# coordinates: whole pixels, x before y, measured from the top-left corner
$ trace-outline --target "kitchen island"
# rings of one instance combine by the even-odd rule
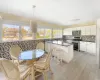
[[[61,59],[65,62],[69,63],[73,58],[74,54],[73,48],[73,44],[68,43],[64,43],[64,45],[62,41],[58,41],[54,40],[56,41],[49,41],[45,42],[45,49],[48,53],[49,52],[53,49],[55,49],[59,52],[53,52],[53,55],[60,58]]]

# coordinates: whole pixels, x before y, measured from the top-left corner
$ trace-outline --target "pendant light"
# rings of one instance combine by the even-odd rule
[[[37,31],[37,23],[35,19],[34,18],[35,18],[34,15],[34,11],[36,6],[34,4],[32,8],[33,8],[33,19],[34,20],[30,20],[30,25],[32,33],[36,33]]]

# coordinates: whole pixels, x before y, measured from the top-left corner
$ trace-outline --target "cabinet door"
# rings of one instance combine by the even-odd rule
[[[86,42],[88,43],[87,46],[87,52],[93,55],[96,55],[96,43],[90,42]]]
[[[76,30],[81,30],[81,27],[77,27]]]
[[[68,29],[64,29],[64,35],[72,35],[72,29],[70,28],[66,28]]]
[[[92,43],[93,51],[93,55],[96,55],[96,43]]]
[[[96,35],[96,25],[92,26],[91,27],[91,35]]]
[[[80,41],[80,51],[86,51],[86,42],[84,42]]]
[[[85,29],[86,27],[85,31],[86,30],[85,34],[87,35],[91,35],[91,26],[86,26]]]
[[[85,27],[81,27],[81,35],[85,35]]]

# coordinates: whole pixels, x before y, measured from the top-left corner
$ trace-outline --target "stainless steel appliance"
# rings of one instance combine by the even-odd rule
[[[72,32],[72,36],[76,37],[80,37],[81,35],[81,30],[75,30],[73,31]]]

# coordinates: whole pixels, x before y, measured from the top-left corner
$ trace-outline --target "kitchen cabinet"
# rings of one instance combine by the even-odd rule
[[[86,34],[85,31],[86,28],[85,27],[81,27],[81,35],[85,35]]]
[[[76,30],[81,30],[81,27],[76,27]]]
[[[91,35],[96,35],[96,25],[95,25],[91,27]]]
[[[81,51],[87,52],[93,55],[96,55],[96,43],[94,42],[88,42],[80,41],[80,51]]]
[[[72,28],[68,28],[64,30],[64,35],[72,35]]]
[[[80,51],[86,51],[86,42],[80,41]]]
[[[72,35],[72,31],[81,30],[81,35],[96,35],[96,25],[91,25],[93,26],[89,26],[77,27],[64,29],[64,35]]]
[[[87,52],[93,55],[96,55],[96,43],[91,42],[87,42],[90,44],[87,44]]]
[[[86,26],[85,29],[85,35],[90,35],[91,33],[91,26]]]

